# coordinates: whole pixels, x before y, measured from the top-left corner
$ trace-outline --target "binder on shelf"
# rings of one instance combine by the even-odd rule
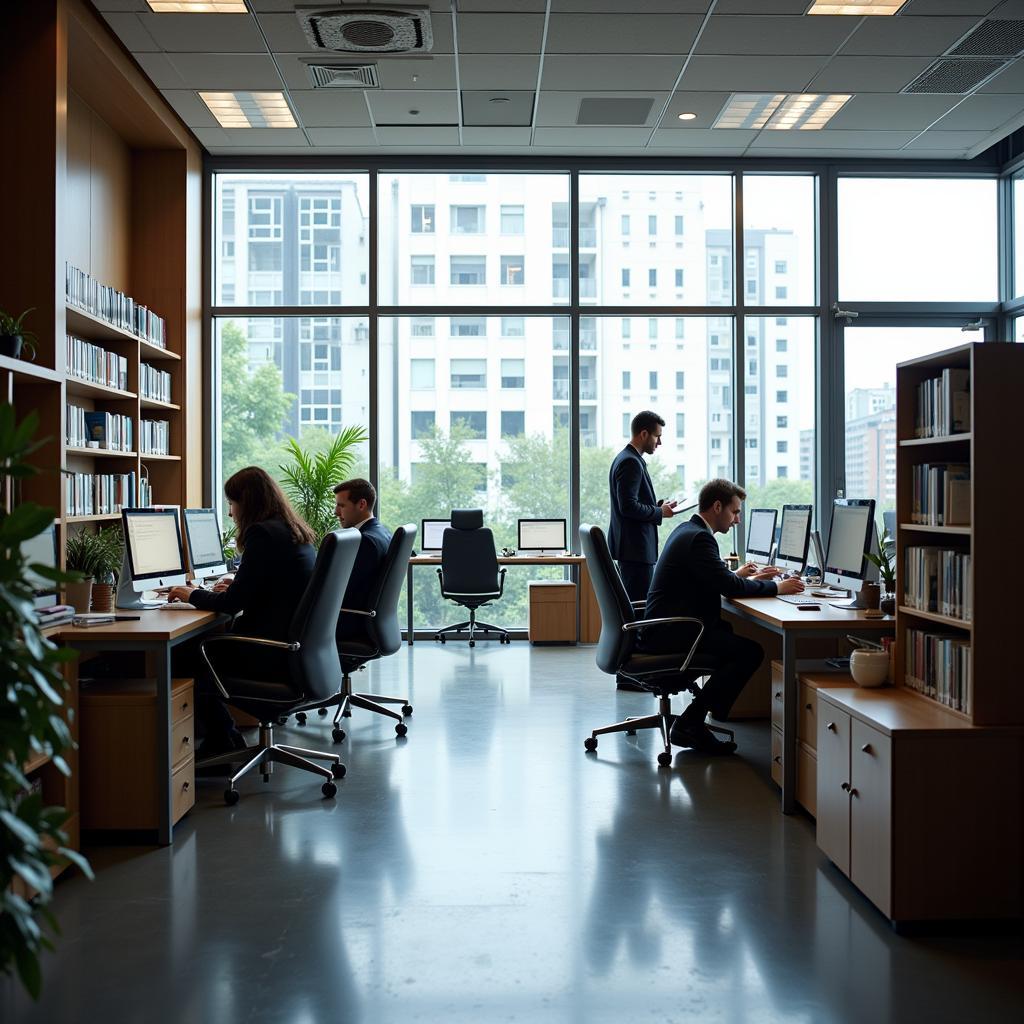
[[[171,376],[170,372],[162,371],[144,362],[140,364],[139,383],[140,395],[145,398],[168,403],[172,402],[171,391]]]

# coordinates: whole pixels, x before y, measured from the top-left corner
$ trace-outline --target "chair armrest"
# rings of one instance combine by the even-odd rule
[[[632,607],[637,610],[646,608],[646,599],[643,600],[630,601]]]
[[[681,623],[689,623],[698,625],[697,634],[678,671],[683,673],[689,667],[704,631],[704,624],[700,619],[692,617],[665,617],[645,620],[637,620],[633,622],[623,624],[622,629],[624,633],[649,628],[654,628]]]
[[[297,652],[302,646],[297,642],[291,643],[253,637],[249,637],[233,634],[222,634],[204,639],[200,644],[200,653],[210,671],[213,681],[224,698],[229,699],[230,695],[219,678],[210,660],[206,649],[208,645],[227,642],[244,643],[282,650],[292,653]]]
[[[503,594],[503,590],[506,572],[506,568],[502,567],[499,570],[499,582],[498,597],[501,597]]]
[[[366,610],[348,609],[344,607],[340,609],[340,613],[345,613],[358,615],[368,617],[375,617],[376,613],[375,610]]]

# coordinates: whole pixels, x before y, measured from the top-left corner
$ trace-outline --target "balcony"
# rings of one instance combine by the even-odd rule
[[[593,380],[580,380],[580,399],[584,401],[596,401],[597,397],[597,382]]]
[[[579,282],[579,293],[581,299],[590,298],[596,298],[597,286],[596,278],[581,278]]]
[[[568,226],[552,226],[552,247],[558,249],[568,249],[570,244],[570,230]],[[579,227],[580,248],[595,248],[597,232],[595,227]]]
[[[556,401],[568,401],[569,397],[570,389],[568,380],[560,379],[554,379],[552,382],[552,398]]]
[[[568,299],[570,295],[570,281],[565,278],[555,278],[552,282],[553,297],[556,299]]]

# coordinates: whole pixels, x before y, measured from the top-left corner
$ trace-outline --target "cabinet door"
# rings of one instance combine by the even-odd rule
[[[850,802],[849,798],[850,734],[851,720],[848,714],[837,709],[826,700],[819,700],[817,731],[817,845],[846,875],[850,874]]]
[[[850,838],[850,879],[886,915],[890,915],[891,899],[891,738],[855,719],[852,724],[851,747]]]

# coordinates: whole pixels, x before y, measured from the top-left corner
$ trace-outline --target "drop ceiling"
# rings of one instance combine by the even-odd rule
[[[345,0],[247,0],[248,14],[153,14],[144,0],[91,0],[93,5],[210,154],[397,154],[819,157],[970,159],[1024,124],[1024,58],[1010,53],[1000,71],[965,94],[905,94],[903,90],[986,19],[1024,20],[1024,0],[910,0],[897,17],[804,16],[808,0],[429,0],[434,48],[424,56],[314,52],[301,29],[295,7],[345,8]],[[712,124],[732,94],[737,93],[850,93],[852,97],[822,131],[718,130]],[[297,121],[296,128],[223,129],[197,94],[209,90],[284,91]],[[313,59],[331,65],[375,63],[380,88],[313,89],[307,65]],[[678,120],[684,111],[698,114],[693,120]]]

